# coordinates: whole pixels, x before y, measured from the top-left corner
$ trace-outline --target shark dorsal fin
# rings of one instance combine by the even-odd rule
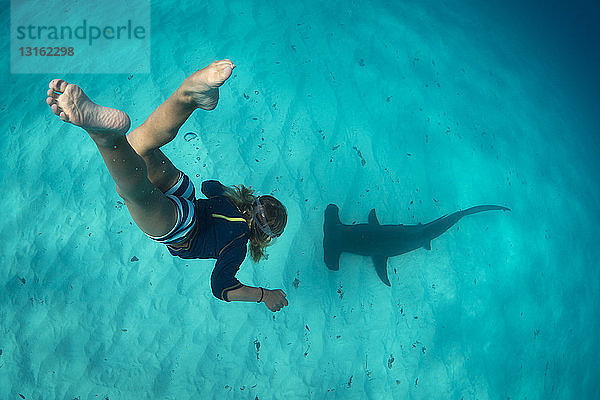
[[[369,214],[368,217],[368,223],[371,225],[380,225],[376,215],[375,209],[372,209]]]

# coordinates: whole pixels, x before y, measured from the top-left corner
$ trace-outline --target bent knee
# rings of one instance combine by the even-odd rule
[[[116,191],[119,196],[123,199],[125,200],[124,196],[122,192],[117,184],[115,184]]]
[[[117,194],[125,201],[127,201],[127,199],[125,195],[118,185],[116,183],[115,185]]]
[[[149,191],[148,188],[132,190],[128,195],[116,184],[115,186],[117,194],[127,203],[142,203],[148,204],[149,197],[155,189],[157,191],[159,190],[153,186]]]
[[[116,184],[115,186],[117,194],[123,199],[125,203],[131,203],[136,201],[136,198],[129,195],[129,196]]]

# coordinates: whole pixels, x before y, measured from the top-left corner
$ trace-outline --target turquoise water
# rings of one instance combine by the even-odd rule
[[[44,102],[48,81],[56,75],[8,75],[8,12],[3,10],[3,97],[0,103],[0,147],[4,161],[0,261],[0,399],[56,399],[593,399],[600,398],[598,378],[600,279],[596,238],[600,196],[597,165],[598,58],[598,10],[583,2],[571,6],[532,2],[484,7],[470,2],[311,2],[212,2],[199,5],[191,2],[152,3],[151,74],[62,74],[63,78],[82,86],[94,101],[125,110],[137,127],[190,73],[216,59],[228,57],[238,66],[222,90],[217,110],[195,113],[181,129],[198,135],[188,142],[181,135],[165,147],[165,154],[199,186],[204,179],[217,179],[226,184],[244,184],[279,197],[289,210],[288,227],[264,261],[257,265],[247,259],[236,277],[247,284],[285,290],[290,306],[274,315],[261,304],[220,302],[211,296],[210,278],[214,260],[177,260],[134,226],[95,147],[83,131],[59,121]],[[510,206],[512,213],[491,212],[468,217],[432,243],[432,251],[419,250],[387,261],[391,288],[379,281],[370,258],[343,254],[338,272],[328,270],[323,263],[322,236],[323,211],[328,203],[338,204],[343,223],[364,222],[373,207],[383,225],[424,222],[479,203]]]

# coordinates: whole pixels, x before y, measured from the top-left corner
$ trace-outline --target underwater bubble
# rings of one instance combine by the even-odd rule
[[[188,141],[188,142],[197,137],[197,136],[198,135],[193,132],[189,132],[184,134],[184,140]]]

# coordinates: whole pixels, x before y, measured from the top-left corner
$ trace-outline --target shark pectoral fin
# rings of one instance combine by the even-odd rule
[[[427,250],[431,250],[431,241],[429,241],[422,247],[425,248]]]
[[[373,257],[373,259],[376,271],[378,275],[385,285],[386,284],[387,286],[391,286],[390,282],[387,275],[387,257]]]
[[[372,209],[369,214],[368,217],[368,223],[372,225],[380,225],[376,215],[375,209]]]

